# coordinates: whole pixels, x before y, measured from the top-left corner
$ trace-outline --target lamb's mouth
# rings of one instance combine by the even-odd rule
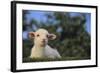
[[[44,46],[46,45],[46,40],[45,42],[43,41],[42,40],[41,45]]]
[[[45,41],[40,41],[44,44],[47,42]]]

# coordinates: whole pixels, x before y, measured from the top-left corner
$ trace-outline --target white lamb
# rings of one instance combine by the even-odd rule
[[[43,29],[40,29],[35,32],[29,32],[29,36],[34,42],[34,46],[32,48],[30,58],[53,58],[53,59],[57,58],[61,58],[61,57],[57,50],[52,48],[47,44],[48,42],[48,40],[54,40],[56,37],[57,36],[53,34],[49,34],[47,30]]]

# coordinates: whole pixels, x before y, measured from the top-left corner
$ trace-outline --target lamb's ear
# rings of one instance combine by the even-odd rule
[[[51,40],[52,40],[56,39],[56,35],[54,34],[49,34],[48,38]]]
[[[29,32],[29,38],[31,38],[31,39],[35,37],[35,32]]]

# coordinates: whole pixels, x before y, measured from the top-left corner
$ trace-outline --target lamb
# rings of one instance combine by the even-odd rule
[[[29,38],[31,38],[34,43],[34,46],[32,48],[30,58],[50,58],[54,59],[57,58],[61,58],[60,54],[59,53],[56,49],[51,48],[48,44],[48,40],[53,40],[57,37],[56,36],[55,34],[49,34],[47,30],[43,29],[39,29],[35,32],[29,32]]]

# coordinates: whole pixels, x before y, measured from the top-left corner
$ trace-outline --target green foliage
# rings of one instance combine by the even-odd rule
[[[85,60],[89,58],[87,57],[82,58],[78,57],[62,57],[61,59],[55,58],[57,59],[45,58],[23,58],[23,62],[25,63],[30,62],[42,62],[55,61],[64,61],[68,60],[66,61],[73,60]]]
[[[35,31],[33,27],[32,28],[33,24],[35,28],[42,28],[46,29],[51,33],[53,33],[57,35],[57,36],[56,40],[51,41],[50,40],[48,44],[52,47],[56,48],[58,50],[62,57],[61,59],[55,59],[58,60],[73,60],[90,59],[91,57],[91,41],[90,34],[87,32],[85,26],[86,28],[86,20],[85,13],[79,13],[81,14],[73,17],[69,14],[71,13],[61,12],[51,12],[50,14],[50,12],[43,15],[47,17],[47,21],[46,22],[35,20],[35,18],[31,20],[31,21],[28,25],[25,23],[23,23],[23,28],[27,28],[22,30],[24,31],[28,31],[30,29],[33,31]],[[26,58],[30,55],[31,48],[33,44],[34,43],[30,42],[29,38],[24,40],[23,41],[23,61],[25,62],[34,61],[32,62],[43,61],[51,61],[51,59],[30,59]],[[26,21],[26,17],[25,19],[22,20],[25,21]],[[60,30],[60,31],[57,30],[61,29]],[[25,13],[24,15],[26,15]],[[54,59],[53,61],[55,61]]]

